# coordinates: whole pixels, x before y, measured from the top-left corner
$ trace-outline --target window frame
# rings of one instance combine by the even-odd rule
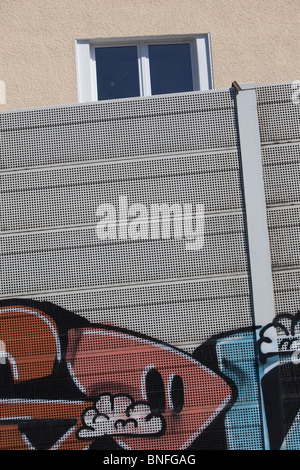
[[[138,97],[159,96],[163,95],[152,95],[151,90],[150,67],[148,49],[149,45],[171,44],[186,43],[190,44],[193,85],[193,91],[206,91],[214,88],[213,79],[210,35],[208,34],[145,37],[139,38],[128,38],[76,40],[75,46],[76,50],[77,86],[79,103],[92,102],[98,101],[95,51],[97,47],[102,47],[137,46],[140,94]]]

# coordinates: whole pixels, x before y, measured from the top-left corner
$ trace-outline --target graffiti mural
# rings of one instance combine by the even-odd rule
[[[279,449],[291,444],[295,436],[299,436],[299,419],[300,400],[296,399],[290,386],[283,380],[278,383],[278,391],[274,390],[274,380],[279,377],[278,372],[284,377],[288,374],[296,380],[300,380],[294,346],[299,334],[299,316],[286,315],[276,318],[272,324],[258,328],[229,332],[210,338],[191,354],[141,334],[105,324],[96,324],[51,303],[20,299],[12,299],[0,302],[0,339],[2,343],[0,366],[0,449],[79,449],[127,449],[140,450],[219,449],[242,449],[248,446],[264,448],[261,420],[265,418],[270,428],[269,438],[271,447]],[[265,417],[261,414],[259,380],[263,394],[273,397],[264,408]],[[279,353],[274,343],[274,331],[280,333]],[[244,425],[242,433],[239,424],[247,422],[252,421],[251,429]],[[259,366],[264,373],[258,375]]]

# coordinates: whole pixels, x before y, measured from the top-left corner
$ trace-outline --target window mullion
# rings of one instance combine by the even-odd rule
[[[151,89],[150,68],[148,46],[146,43],[140,43],[138,48],[139,54],[139,64],[140,76],[141,92],[141,96],[151,96]]]
[[[91,68],[91,89],[92,101],[96,101],[98,100],[97,81],[96,62],[95,55],[95,46],[91,46],[90,60]]]
[[[191,60],[192,71],[193,83],[193,88],[195,91],[199,91],[201,89],[200,86],[199,68],[198,63],[197,48],[196,41],[192,41],[190,44]]]
[[[202,91],[208,90],[212,88],[212,73],[210,61],[208,55],[209,47],[208,40],[207,36],[201,36],[196,38],[196,48],[198,65],[199,83],[200,87],[198,88]]]

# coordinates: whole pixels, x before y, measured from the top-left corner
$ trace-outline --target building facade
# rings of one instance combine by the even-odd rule
[[[17,2],[3,2],[1,9],[16,25],[10,36],[29,30],[34,22],[44,40],[33,34],[19,47],[44,56],[26,68],[12,79],[11,67],[3,68],[3,110],[0,114],[1,216],[0,371],[0,449],[38,449],[171,450],[228,449],[232,450],[299,449],[299,305],[299,239],[299,171],[300,113],[298,83],[294,82],[291,60],[268,67],[256,58],[271,43],[261,40],[261,49],[250,26],[261,27],[265,38],[276,37],[274,16],[296,21],[295,2],[273,2],[272,9],[257,3],[258,17],[230,1],[217,6],[202,2],[171,2],[163,7],[155,1],[146,2],[142,12],[138,8],[139,2],[126,3],[90,2],[88,9],[64,2],[26,2],[28,9],[16,11]],[[224,56],[212,45],[223,31],[233,73],[229,73]],[[230,20],[232,34],[245,38],[243,49],[238,39],[228,42]],[[39,84],[28,96],[30,76]],[[65,58],[65,76],[58,65]],[[47,67],[53,60],[57,49],[56,67]],[[262,68],[250,69],[256,59]],[[290,30],[289,44],[296,40]],[[45,40],[51,28],[52,41]],[[237,50],[247,63],[237,59]]]
[[[299,6],[297,1],[275,0],[271,2],[254,2],[226,0],[221,2],[204,0],[168,0],[162,3],[157,0],[147,0],[142,3],[138,0],[123,1],[93,0],[76,2],[69,0],[56,0],[49,2],[42,0],[3,0],[0,6],[1,28],[0,79],[6,86],[6,97],[0,103],[0,110],[6,110],[70,104],[80,101],[78,82],[79,74],[77,60],[76,41],[86,41],[92,44],[112,45],[116,42],[125,44],[137,41],[172,42],[178,38],[190,40],[192,36],[209,35],[209,46],[206,52],[211,60],[212,82],[203,83],[201,90],[212,86],[217,89],[229,88],[233,80],[244,82],[254,81],[259,84],[292,81],[298,79],[300,65],[298,52]]]

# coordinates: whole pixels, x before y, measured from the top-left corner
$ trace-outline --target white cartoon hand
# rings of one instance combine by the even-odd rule
[[[100,437],[107,435],[115,436],[120,435],[155,435],[161,433],[163,426],[163,416],[153,416],[149,405],[145,402],[134,402],[128,395],[102,395],[92,408],[88,408],[83,415],[82,419],[84,426],[78,431],[78,437],[84,439]]]

